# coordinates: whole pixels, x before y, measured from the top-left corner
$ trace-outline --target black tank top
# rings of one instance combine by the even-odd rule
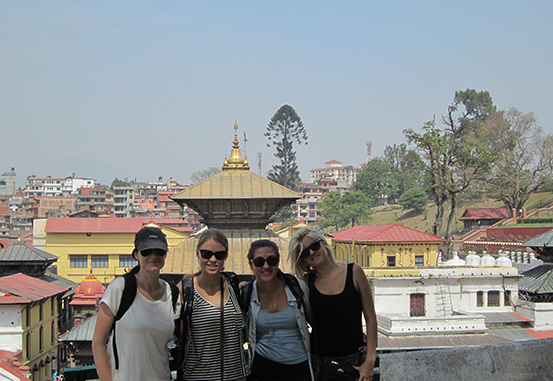
[[[361,296],[354,286],[353,277],[353,269],[354,263],[347,264],[347,273],[345,287],[341,293],[334,295],[326,295],[319,292],[313,284],[310,284],[310,299],[315,321],[313,333],[316,337],[311,337],[312,352],[317,355],[328,357],[336,357],[349,355],[358,352],[358,348],[364,345],[363,337]]]

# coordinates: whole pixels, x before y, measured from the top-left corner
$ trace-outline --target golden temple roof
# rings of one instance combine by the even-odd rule
[[[227,160],[226,156],[224,162],[221,172],[174,195],[169,197],[174,200],[217,199],[300,199],[302,195],[265,178],[251,172],[247,159],[242,157],[240,150],[236,131],[238,127],[236,121],[234,126],[235,132],[232,150]]]

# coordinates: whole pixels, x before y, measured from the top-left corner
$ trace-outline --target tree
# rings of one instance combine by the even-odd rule
[[[268,147],[275,146],[276,150],[275,156],[280,160],[280,164],[273,165],[268,174],[268,179],[290,189],[295,190],[301,182],[300,174],[296,160],[296,153],[293,147],[294,143],[307,145],[308,136],[300,117],[292,107],[288,105],[283,105],[274,115],[271,119],[264,134],[269,140]]]
[[[110,186],[110,188],[113,192],[114,187],[117,186],[127,186],[131,185],[127,182],[120,180],[117,178],[115,178],[112,182]]]
[[[423,154],[431,181],[431,192],[437,206],[437,210],[433,227],[433,234],[440,236],[445,203],[449,202],[450,209],[446,227],[444,250],[449,257],[452,230],[458,197],[469,189],[472,183],[485,177],[490,171],[494,157],[494,153],[482,138],[486,134],[482,127],[485,120],[496,112],[492,99],[487,91],[477,92],[468,88],[466,91],[455,92],[454,103],[448,107],[448,113],[441,118],[445,127],[442,131],[436,127],[435,120],[427,122],[423,127],[423,134],[417,133],[410,129],[403,131],[410,143],[414,143]]]
[[[366,163],[357,176],[357,181],[352,185],[352,190],[358,190],[362,191],[369,197],[375,200],[382,197],[385,197],[395,202],[406,190],[415,187],[422,187],[424,183],[424,178],[423,174],[424,164],[417,152],[411,149],[408,149],[406,144],[386,146],[383,156],[375,158]]]
[[[345,192],[343,195],[339,192],[334,191],[327,194],[316,204],[324,219],[318,224],[323,228],[332,227],[336,230],[348,227],[352,227],[369,220],[372,213],[371,206],[372,200],[366,196],[362,191],[353,191]]]
[[[506,112],[498,112],[493,118],[489,118],[485,124],[491,148],[497,155],[493,172],[489,184],[489,194],[497,200],[503,202],[508,209],[521,210],[531,194],[539,191],[547,185],[553,175],[553,136],[544,134],[542,130],[537,124],[537,119],[533,113],[523,113],[515,108],[511,108]]]
[[[425,191],[420,188],[413,188],[408,190],[399,198],[398,202],[402,207],[404,209],[410,209],[421,210],[425,208],[428,202],[428,198]]]
[[[215,175],[221,171],[221,167],[207,167],[205,169],[193,172],[190,178],[191,182],[192,186],[193,185]]]

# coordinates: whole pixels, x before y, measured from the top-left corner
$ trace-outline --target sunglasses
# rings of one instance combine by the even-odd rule
[[[227,257],[228,253],[228,251],[220,251],[214,252],[209,250],[201,249],[199,250],[202,258],[207,260],[211,258],[213,255],[218,260],[223,260]]]
[[[161,257],[162,256],[166,255],[167,252],[165,250],[157,248],[151,248],[153,249],[148,249],[141,251],[140,252],[142,256],[146,257],[152,254],[154,254]]]
[[[277,265],[279,263],[279,259],[275,256],[269,256],[268,258],[258,257],[250,261],[257,267],[260,268],[264,266],[264,265],[266,261],[268,265],[272,267]]]
[[[310,246],[301,251],[299,257],[304,259],[308,257],[310,255],[311,251],[315,251],[314,252],[320,249],[321,245],[321,239],[317,239],[310,244]]]

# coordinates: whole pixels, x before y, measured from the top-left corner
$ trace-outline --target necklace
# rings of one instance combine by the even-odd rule
[[[269,312],[261,297],[259,298],[263,308],[266,314],[270,314],[271,316],[269,323],[269,335],[272,336],[274,332],[273,330],[273,326],[274,316],[277,310],[277,297],[279,289],[280,284],[280,280],[278,278],[277,281],[277,285],[276,290],[273,296],[273,300],[272,300],[271,304],[273,304],[273,313]]]

